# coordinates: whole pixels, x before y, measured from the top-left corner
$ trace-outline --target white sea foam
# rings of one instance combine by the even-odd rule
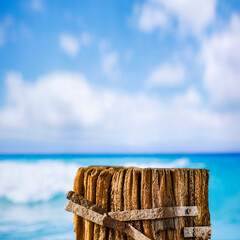
[[[5,161],[0,161],[0,198],[4,197],[15,203],[27,203],[41,201],[47,201],[60,193],[65,193],[73,188],[73,180],[79,165],[73,163],[69,163],[58,160],[40,160],[36,162],[27,162],[7,160]],[[166,160],[167,161],[157,159],[150,162],[145,161],[144,163],[128,160],[122,163],[125,166],[133,166],[145,168],[172,168],[195,167],[191,163],[188,158],[180,158],[172,161]]]
[[[131,166],[133,166],[143,168],[180,168],[189,167],[190,163],[189,159],[187,158],[179,158],[181,159],[177,159],[171,162],[151,162],[145,163],[129,162],[125,164],[126,167]]]
[[[59,161],[44,161],[32,162],[2,161],[0,164],[0,198],[4,197],[16,203],[24,203],[40,201],[45,201],[50,199],[57,194],[66,192],[72,188],[73,184],[73,179],[79,166],[75,164],[71,163],[66,163]]]

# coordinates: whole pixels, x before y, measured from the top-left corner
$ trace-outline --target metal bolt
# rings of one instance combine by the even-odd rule
[[[191,213],[191,209],[189,208],[187,208],[186,211],[187,214],[190,214]]]

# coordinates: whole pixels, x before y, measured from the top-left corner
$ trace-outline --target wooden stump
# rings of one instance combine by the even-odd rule
[[[135,221],[129,223],[151,239],[162,240],[178,240],[184,239],[183,234],[183,227],[210,226],[210,216],[208,204],[208,190],[209,170],[203,169],[144,169],[132,167],[125,168],[123,167],[110,167],[93,166],[86,168],[80,168],[77,173],[74,182],[73,190],[95,204],[110,212],[117,212],[125,210],[146,209],[165,207],[194,206],[198,206],[198,216],[194,217],[183,217],[151,220]],[[91,240],[95,239],[110,240],[131,240],[132,238],[121,232],[106,228],[85,220],[78,216],[74,215],[74,229],[77,240]]]

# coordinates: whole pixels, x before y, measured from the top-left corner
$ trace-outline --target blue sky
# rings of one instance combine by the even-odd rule
[[[73,1],[19,0],[13,1],[1,0],[0,5],[0,153],[35,152],[224,152],[240,151],[240,1],[225,1],[210,0],[206,1],[177,0],[113,1]]]

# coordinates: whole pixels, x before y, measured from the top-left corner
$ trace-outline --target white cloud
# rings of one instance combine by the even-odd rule
[[[69,34],[62,34],[60,37],[60,46],[62,49],[62,50],[66,52],[69,56],[74,57],[78,54],[79,50],[79,40],[73,36]]]
[[[220,32],[213,33],[210,37],[206,38],[203,43],[201,55],[202,60],[205,66],[204,75],[204,85],[209,93],[212,101],[214,105],[220,106],[235,105],[240,103],[240,15],[233,15],[230,22],[229,26],[224,30]]]
[[[43,11],[44,10],[44,6],[42,1],[40,0],[32,0],[31,5],[32,10],[37,11]]]
[[[178,64],[163,63],[152,71],[149,76],[146,83],[148,87],[163,86],[173,86],[178,85],[184,82],[185,74],[185,69],[183,65],[178,63]]]
[[[123,146],[128,149],[135,148],[142,151],[149,149],[173,151],[184,150],[208,150],[221,148],[217,146],[239,146],[240,140],[240,113],[217,113],[203,107],[200,95],[196,89],[190,88],[186,92],[166,101],[159,98],[142,93],[129,94],[110,89],[96,87],[89,84],[85,78],[79,74],[63,72],[56,72],[42,76],[33,83],[26,82],[18,73],[9,73],[6,78],[7,84],[7,98],[5,104],[0,110],[0,123],[1,139],[28,139],[32,141],[43,140],[47,142],[52,140],[67,141],[69,134],[74,141],[81,141],[81,146],[92,144],[104,146]]]
[[[113,52],[103,53],[102,58],[102,71],[104,75],[110,79],[115,79],[117,78],[119,73],[118,68],[118,52],[116,51],[111,51]]]
[[[74,57],[79,53],[81,47],[86,46],[87,46],[91,43],[92,39],[92,36],[87,32],[82,32],[79,37],[74,36],[70,34],[65,34],[67,33],[61,34],[59,41],[60,45],[60,46],[64,52],[68,54],[69,56]]]
[[[161,7],[158,6],[158,5],[150,3],[147,3],[142,6],[136,5],[135,6],[135,10],[136,14],[139,14],[138,25],[140,29],[146,32],[151,32],[157,28],[163,28],[165,27],[167,23],[168,17]]]
[[[101,58],[101,66],[102,74],[110,80],[115,80],[118,78],[119,78],[120,71],[119,70],[119,55],[118,51],[114,50],[112,50],[111,41],[110,43],[109,39],[102,39],[99,43],[99,50]]]
[[[138,20],[138,25],[140,29],[146,32],[151,32],[156,29],[161,29],[166,27],[166,25],[170,25],[173,21],[177,20],[178,26],[180,31],[185,33],[189,32],[191,33],[198,34],[204,31],[215,18],[216,6],[217,0],[206,0],[200,1],[184,0],[180,1],[176,0],[146,0],[145,3],[140,6],[135,7],[135,15]]]
[[[178,105],[181,109],[181,106],[199,106],[201,104],[202,100],[202,98],[200,94],[195,88],[191,87],[190,87],[182,94],[180,94],[174,97],[173,100],[174,104],[177,108]]]
[[[8,73],[6,77],[7,85],[9,90],[9,101],[14,107],[5,112],[7,114],[2,118],[2,122],[13,127],[26,127],[31,121],[41,125],[43,123],[50,126],[62,127],[69,124],[75,124],[86,127],[93,124],[101,118],[101,113],[98,108],[98,104],[92,97],[93,94],[85,79],[81,75],[62,73],[54,73],[46,76],[40,77],[36,84],[29,84],[23,81],[21,75],[14,73]],[[19,118],[17,123],[13,118],[13,123],[7,122],[15,113]],[[31,112],[29,116],[25,114],[27,111]],[[22,98],[21,93],[26,96]],[[69,110],[70,115],[67,114]]]

